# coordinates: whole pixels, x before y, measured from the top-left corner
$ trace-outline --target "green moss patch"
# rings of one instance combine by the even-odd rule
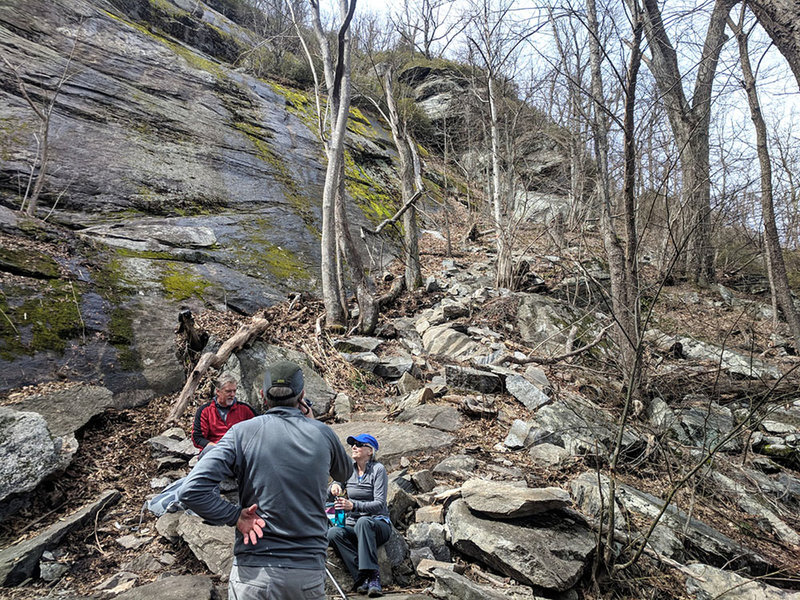
[[[166,295],[171,298],[177,301],[181,301],[193,298],[202,298],[206,288],[210,287],[211,283],[200,277],[189,267],[177,262],[172,262],[165,265],[161,282]]]
[[[17,250],[4,248],[0,248],[0,270],[20,275],[37,278],[50,279],[55,279],[60,276],[60,272],[57,262],[51,257],[43,253],[30,249],[23,249]]]
[[[48,351],[62,352],[66,346],[67,341],[82,334],[84,330],[79,309],[82,292],[81,287],[68,281],[52,280],[37,286],[36,291],[17,289],[8,290],[9,295],[27,298],[20,304],[12,305],[5,294],[0,296],[0,359],[11,360],[22,355],[32,355],[37,352]]]

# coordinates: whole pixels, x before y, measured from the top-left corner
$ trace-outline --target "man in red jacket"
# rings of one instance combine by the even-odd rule
[[[199,407],[195,415],[192,433],[192,440],[195,446],[201,450],[201,457],[207,449],[213,447],[234,424],[253,418],[256,412],[247,404],[236,400],[237,380],[230,374],[224,374],[215,382],[215,399]]]

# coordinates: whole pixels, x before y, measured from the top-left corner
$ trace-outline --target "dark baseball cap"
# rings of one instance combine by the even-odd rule
[[[301,367],[292,362],[286,361],[281,361],[273,365],[267,369],[264,376],[263,389],[265,396],[272,398],[285,398],[298,395],[304,390],[304,379]]]

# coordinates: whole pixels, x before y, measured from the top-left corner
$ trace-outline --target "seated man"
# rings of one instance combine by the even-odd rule
[[[214,446],[234,424],[253,418],[256,412],[247,404],[236,400],[237,380],[232,374],[223,374],[215,383],[215,399],[199,407],[195,415],[192,433],[192,440],[194,445],[201,450],[201,457],[205,454],[206,450]]]

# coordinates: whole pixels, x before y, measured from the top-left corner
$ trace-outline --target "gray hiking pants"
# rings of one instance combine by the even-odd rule
[[[254,567],[233,565],[231,572],[228,590],[228,600],[325,600],[325,570],[284,568],[280,567]]]
[[[353,527],[332,527],[327,530],[328,543],[336,550],[355,581],[359,580],[359,571],[374,571],[379,569],[377,558],[377,548],[389,539],[392,529],[390,523],[382,520],[367,516],[361,516]]]

